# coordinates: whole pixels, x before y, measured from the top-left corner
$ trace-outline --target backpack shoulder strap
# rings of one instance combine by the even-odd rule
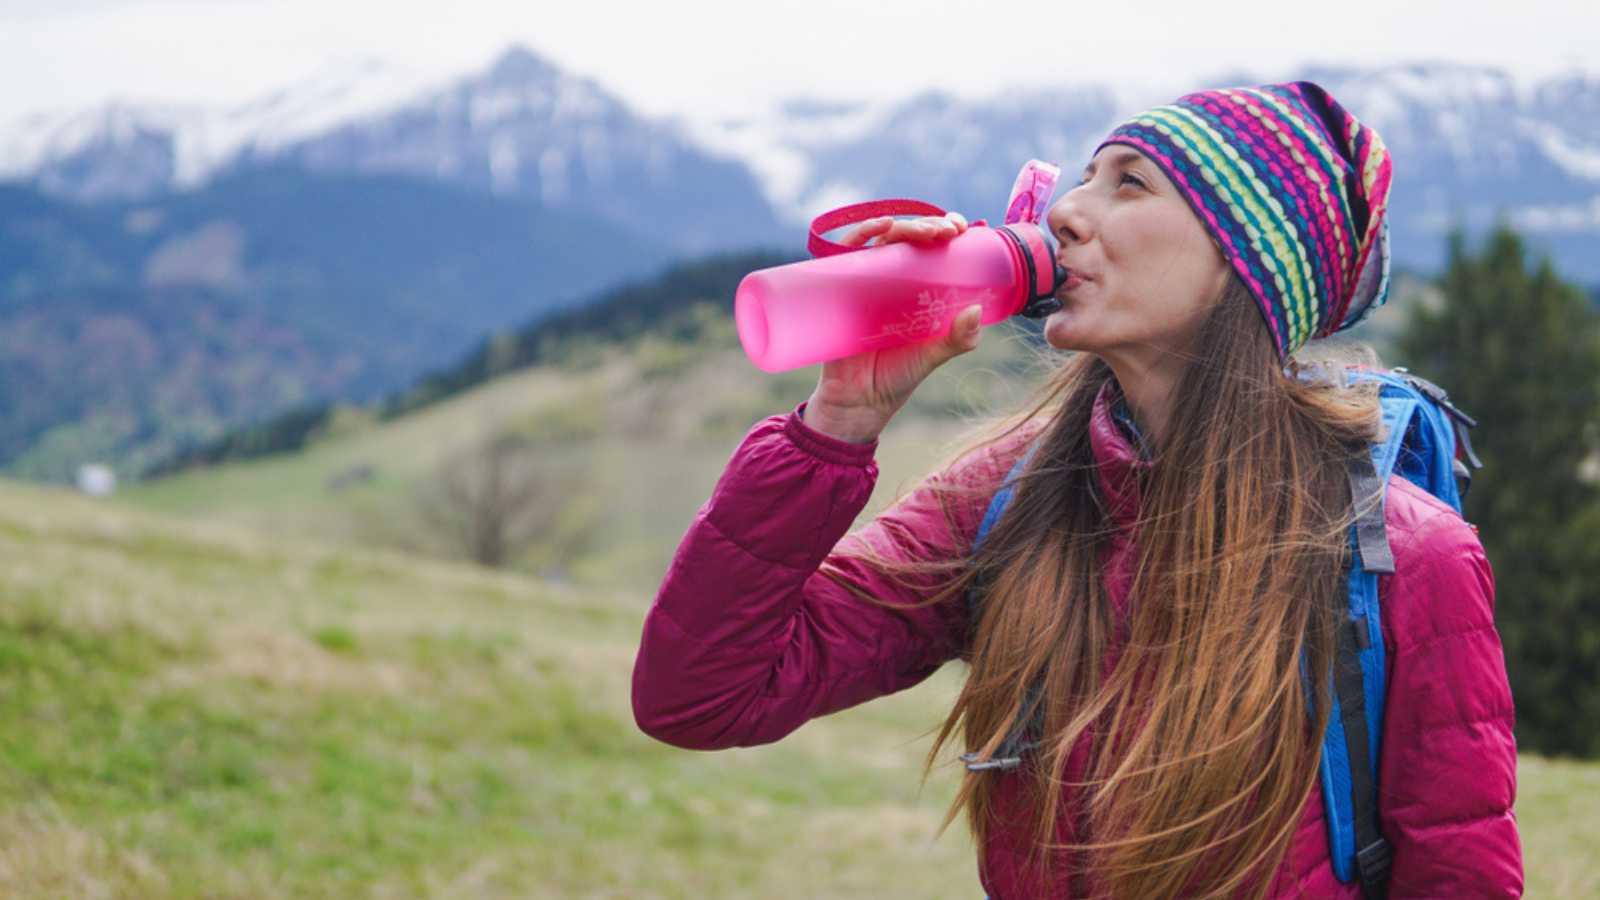
[[[1385,897],[1393,852],[1379,829],[1377,780],[1387,679],[1378,576],[1395,572],[1396,563],[1387,536],[1384,511],[1390,477],[1397,474],[1459,511],[1473,468],[1482,467],[1466,435],[1478,423],[1451,403],[1442,388],[1403,369],[1347,371],[1349,378],[1378,381],[1383,433],[1367,454],[1357,454],[1347,473],[1357,516],[1351,527],[1347,591],[1347,613],[1338,630],[1333,677],[1332,713],[1324,741],[1321,775],[1334,869],[1343,882],[1359,879],[1366,898]]]
[[[1418,409],[1415,401],[1404,398],[1382,397],[1385,438],[1353,459],[1348,471],[1352,500],[1359,513],[1350,531],[1350,562],[1346,587],[1347,609],[1337,631],[1331,717],[1324,738],[1321,773],[1332,860],[1337,878],[1348,883],[1359,878],[1366,898],[1385,898],[1393,851],[1379,829],[1377,780],[1385,699],[1386,663],[1382,634],[1378,576],[1396,570],[1384,518],[1387,483],[1398,462],[1404,435]]]
[[[979,549],[989,533],[1008,507],[1014,495],[1016,483],[1037,449],[1039,442],[1035,442],[1023,453],[1018,457],[992,498],[978,527],[972,548],[973,554]],[[969,622],[975,626],[981,600],[981,591],[970,588],[967,595],[969,618]]]
[[[993,497],[979,526],[974,543],[974,549],[981,545],[989,532],[1008,506],[1015,490],[1016,482],[1038,448],[1038,441],[1031,445],[1016,460]]]
[[[1035,747],[1036,743],[1028,740],[1027,733],[1040,709],[1041,690],[1037,682],[1028,686],[1019,716],[994,754],[988,758],[980,758],[976,752],[963,753],[960,758],[969,770],[976,771],[1013,769],[1020,765],[1022,753]],[[973,544],[973,554],[977,551],[1010,504],[1015,492],[1016,482],[1039,446],[1037,440],[1015,462],[993,497],[979,525]],[[979,619],[984,586],[975,581],[968,589],[966,596],[969,628],[975,631]]]

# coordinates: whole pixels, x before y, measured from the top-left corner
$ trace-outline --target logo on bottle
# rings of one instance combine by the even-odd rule
[[[983,289],[965,295],[955,288],[945,287],[936,290],[924,289],[918,293],[916,307],[903,313],[899,319],[886,323],[880,331],[862,339],[862,344],[867,347],[894,346],[919,341],[933,336],[949,323],[960,310],[975,303],[987,306],[993,295],[991,290]]]

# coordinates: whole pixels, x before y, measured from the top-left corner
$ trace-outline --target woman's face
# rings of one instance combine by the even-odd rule
[[[1047,318],[1043,332],[1048,343],[1056,348],[1088,351],[1101,356],[1138,358],[1190,351],[1194,334],[1226,285],[1228,265],[1218,245],[1165,174],[1147,157],[1127,145],[1111,144],[1101,148],[1084,172],[1084,180],[1052,206],[1045,221],[1060,243],[1058,261],[1081,278],[1058,292],[1064,307]]]

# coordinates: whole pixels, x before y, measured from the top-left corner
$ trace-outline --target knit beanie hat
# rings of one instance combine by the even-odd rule
[[[1389,282],[1389,233],[1386,209],[1391,177],[1390,157],[1378,133],[1358,121],[1315,82],[1298,82],[1196,92],[1137,115],[1115,128],[1096,150],[1113,143],[1134,147],[1153,160],[1179,189],[1256,300],[1283,360],[1313,337],[1322,337],[1355,325],[1386,301]]]

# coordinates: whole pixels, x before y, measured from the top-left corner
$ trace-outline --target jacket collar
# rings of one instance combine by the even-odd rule
[[[1096,461],[1099,485],[1113,523],[1124,526],[1136,518],[1139,505],[1140,481],[1152,464],[1143,452],[1146,445],[1125,405],[1120,390],[1113,380],[1103,385],[1093,405],[1090,423],[1091,448]]]

